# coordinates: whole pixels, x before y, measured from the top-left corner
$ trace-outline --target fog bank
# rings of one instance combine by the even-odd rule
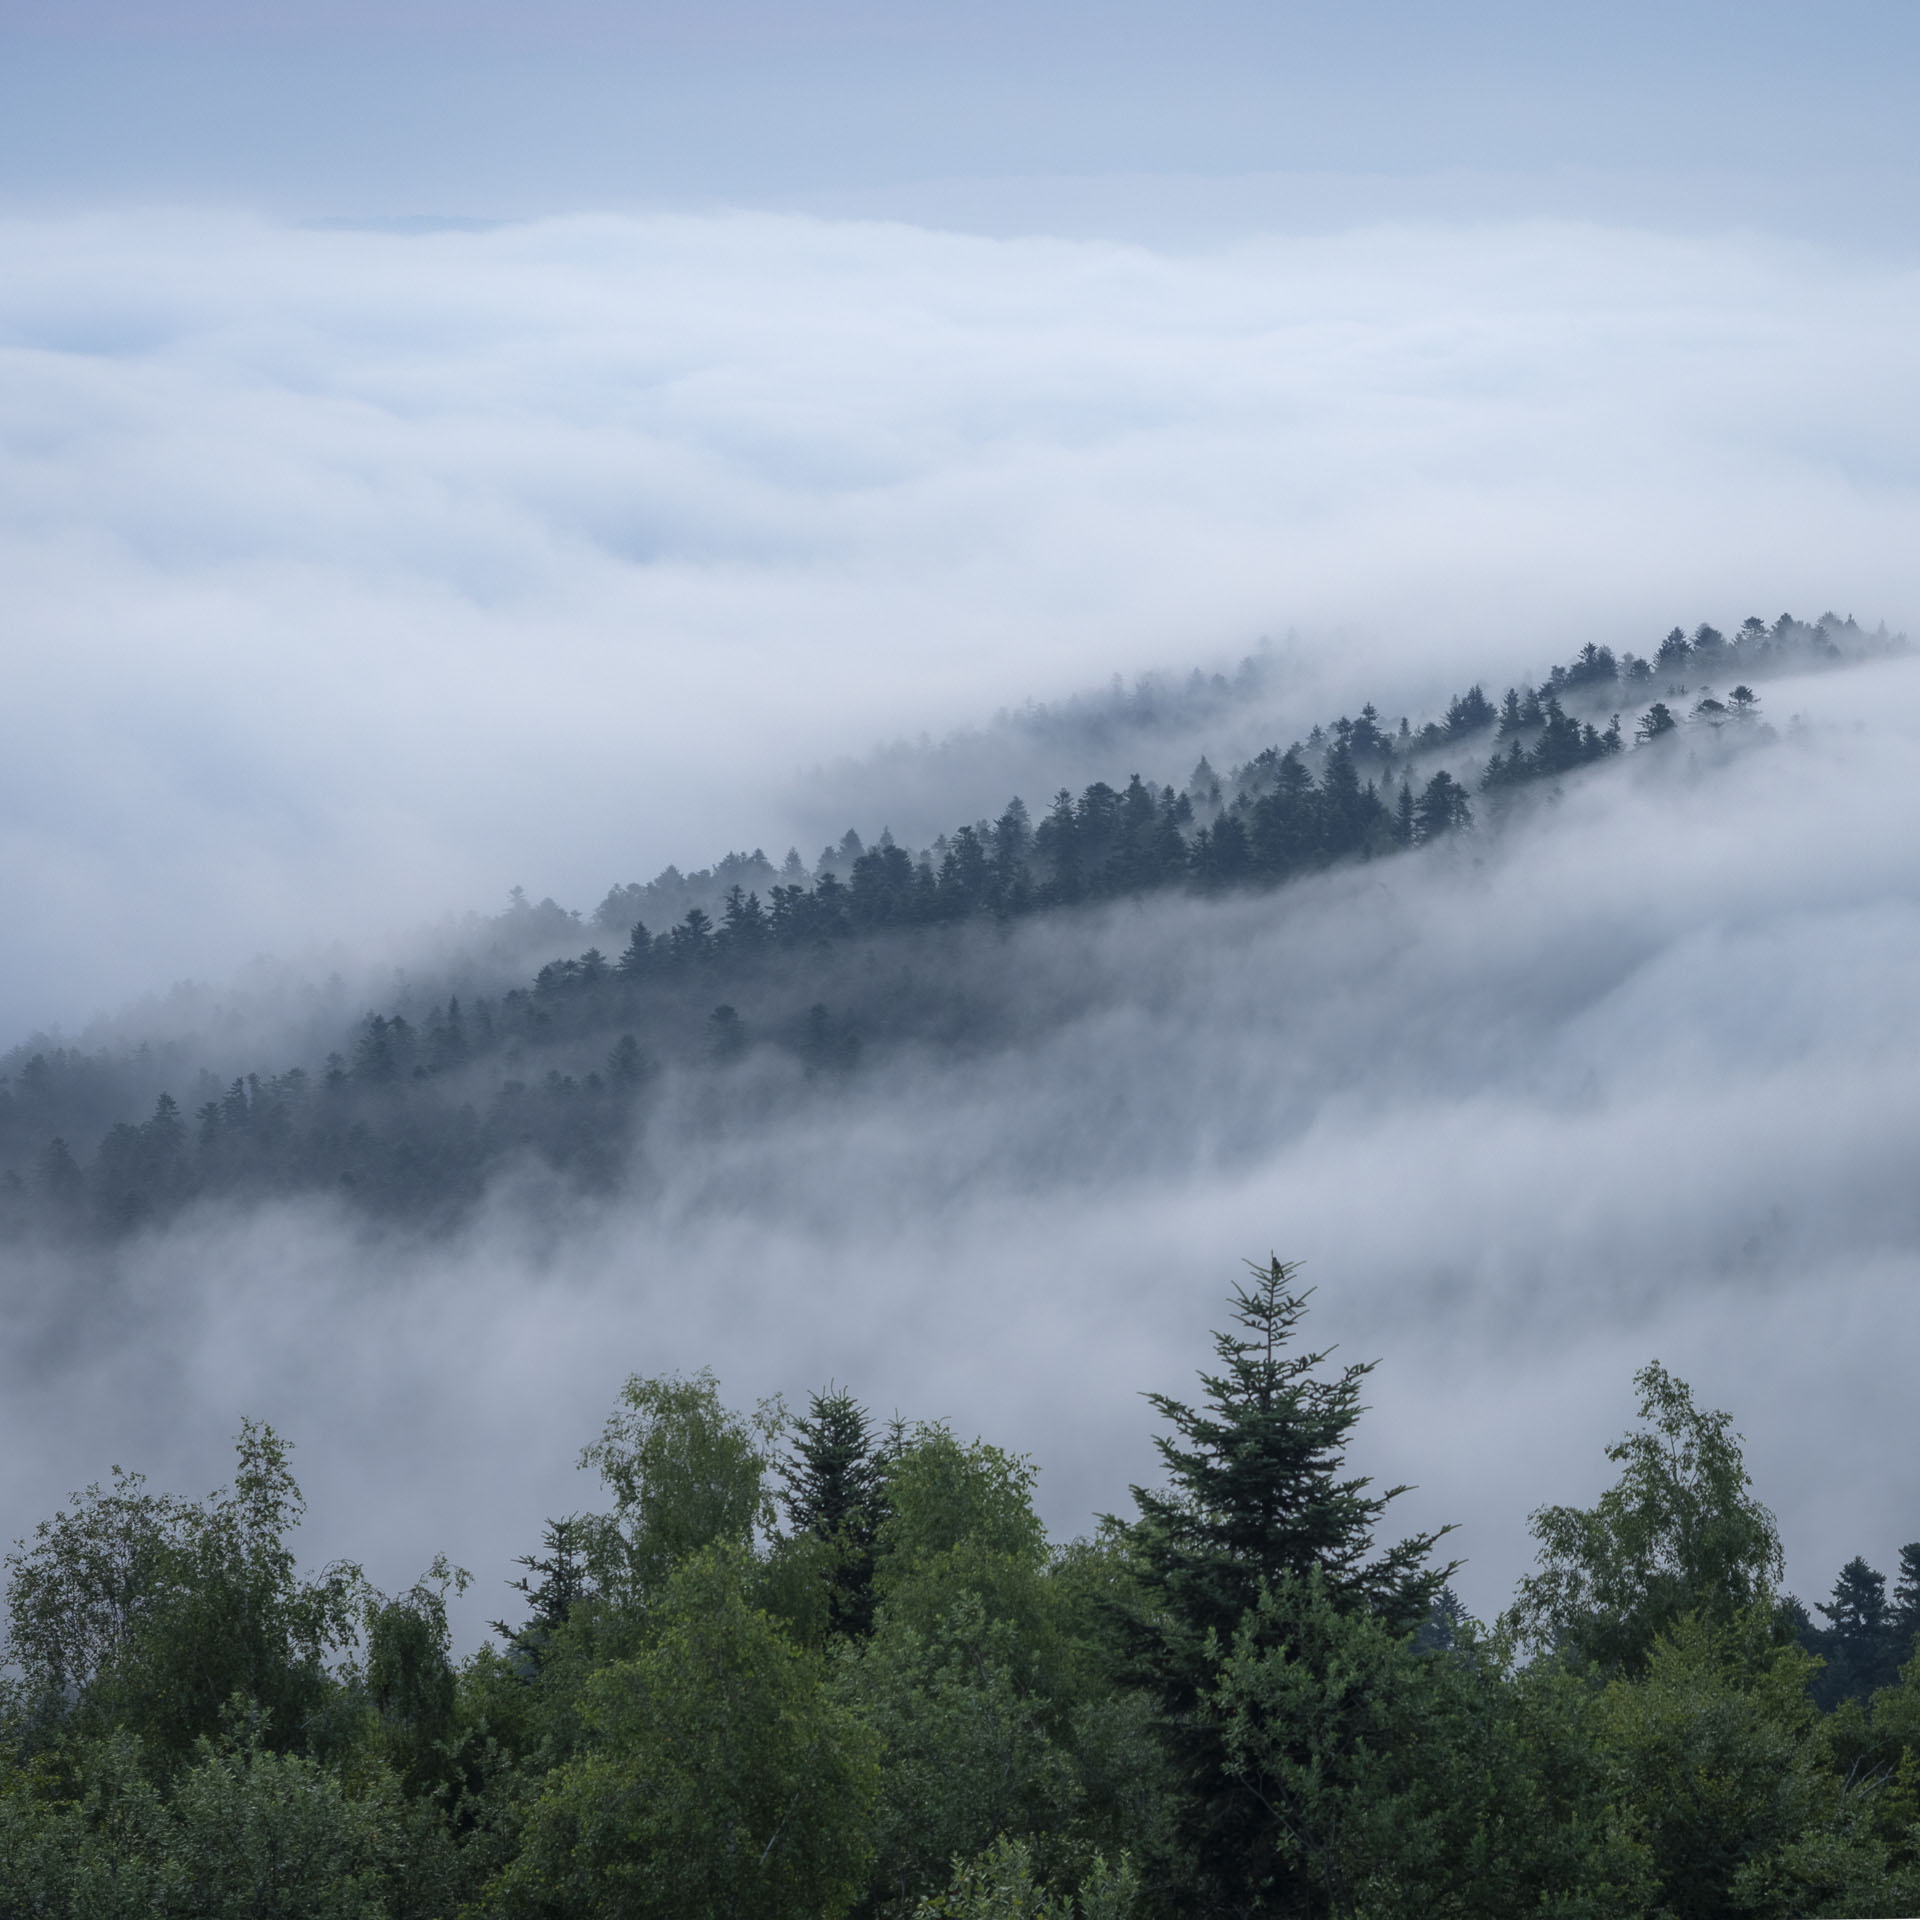
[[[570,1466],[626,1372],[712,1364],[736,1400],[843,1380],[882,1411],[942,1417],[1038,1455],[1050,1524],[1073,1532],[1153,1469],[1143,1389],[1185,1387],[1242,1256],[1297,1257],[1318,1289],[1311,1328],[1346,1357],[1382,1357],[1361,1447],[1366,1467],[1419,1485],[1406,1524],[1458,1519],[1469,1603],[1496,1608],[1524,1566],[1529,1508],[1596,1492],[1636,1366],[1654,1354],[1737,1417],[1760,1492],[1781,1514],[1794,1586],[1811,1600],[1855,1551],[1883,1565],[1920,1527],[1920,1437],[1910,1389],[1920,1217],[1910,1162],[1920,1120],[1914,963],[1920,952],[1920,664],[1903,660],[1767,689],[1777,740],[1720,762],[1705,734],[1579,780],[1539,807],[1427,853],[1202,907],[1179,901],[1024,924],[1004,950],[1010,978],[1073,1008],[1039,1044],[935,1071],[904,1058],[782,1116],[685,1145],[656,1136],[647,1195],[555,1219],[527,1189],[504,1189],[460,1238],[428,1244],[382,1236],[311,1207],[199,1218],[77,1270],[23,1263],[6,1277],[5,1525],[16,1533],[71,1485],[121,1459],[172,1485],[212,1484],[243,1411],[288,1430],[314,1507],[305,1551],[360,1554],[392,1586],[443,1548],[482,1576],[463,1631],[499,1609],[508,1560],[593,1490]]]
[[[1264,636],[1300,635],[1293,687],[1313,718],[1375,700],[1416,711],[1473,678],[1538,673],[1588,639],[1647,650],[1672,623],[1837,610],[1913,623],[1915,281],[1904,270],[1754,236],[1682,237],[1568,222],[1439,223],[1167,249],[765,214],[561,218],[471,232],[314,231],[221,213],[17,215],[0,228],[0,566],[14,735],[0,775],[0,875],[11,909],[0,969],[0,1023],[10,1037],[269,952],[293,958],[497,903],[513,884],[589,907],[612,882],[804,836],[883,783],[812,778],[898,735],[910,740],[1150,667],[1231,666]],[[952,791],[962,818],[1005,804],[998,765]]]

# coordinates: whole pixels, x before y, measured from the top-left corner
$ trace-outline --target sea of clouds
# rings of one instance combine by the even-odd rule
[[[526,886],[589,907],[609,883],[818,829],[823,796],[883,819],[889,761],[870,749],[1153,666],[1231,663],[1266,633],[1285,647],[1276,729],[1376,700],[1419,715],[1470,679],[1538,674],[1588,638],[1647,651],[1672,622],[1837,609],[1905,625],[1915,604],[1917,280],[1906,269],[1746,235],[1688,239],[1561,223],[1394,228],[1173,250],[766,215],[577,218],[435,234],[302,229],[230,214],[20,216],[0,229],[0,563],[12,725],[0,767],[1,1003],[9,1037],[271,949],[296,970],[329,942],[405,957],[410,930]],[[739,1399],[842,1379],[882,1409],[941,1416],[1038,1454],[1049,1521],[1070,1532],[1153,1468],[1143,1391],[1189,1378],[1241,1256],[1300,1257],[1343,1357],[1383,1357],[1362,1447],[1370,1469],[1419,1483],[1409,1521],[1460,1520],[1469,1602],[1492,1609],[1525,1564],[1528,1508],[1596,1490],[1636,1364],[1655,1353],[1736,1414],[1808,1598],[1854,1550],[1883,1564],[1920,1526],[1913,1405],[1915,1076],[1920,678],[1898,663],[1762,689],[1778,740],[1722,764],[1706,735],[1443,852],[1203,910],[1175,902],[1020,934],[1006,964],[1073,1005],[1039,1046],[935,1074],[908,1060],[696,1157],[659,1141],[649,1199],[553,1226],[508,1193],[463,1237],[411,1245],[304,1207],[199,1219],[93,1267],[22,1258],[6,1275],[5,1533],[117,1459],[177,1486],[212,1485],[242,1411],[288,1429],[314,1506],[307,1550],[361,1555],[392,1586],[442,1548],[483,1575],[473,1631],[544,1516],[592,1499],[570,1464],[627,1371],[711,1364]],[[960,820],[1001,805],[965,755],[936,800]]]
[[[557,219],[479,232],[323,232],[204,212],[19,216],[0,227],[0,563],[12,727],[0,768],[0,876],[9,904],[0,1015],[12,1035],[251,958],[367,941],[528,890],[590,907],[609,884],[814,830],[810,769],[1145,667],[1230,664],[1262,637],[1307,639],[1297,711],[1440,702],[1466,677],[1540,671],[1588,638],[1645,648],[1673,622],[1837,610],[1903,625],[1912,609],[1919,283],[1907,269],[1747,236],[1687,239],[1563,224],[1410,227],[1159,252],[1107,242],[967,237],[893,225],[757,215]],[[999,808],[1004,791],[955,793],[955,819]]]
[[[1601,1449],[1631,1415],[1631,1372],[1654,1355],[1734,1413],[1808,1599],[1858,1550],[1885,1566],[1920,1526],[1920,1439],[1908,1379],[1915,1336],[1920,1017],[1910,987],[1920,936],[1920,855],[1909,826],[1920,779],[1920,663],[1901,662],[1768,687],[1778,735],[1732,753],[1705,731],[1587,778],[1448,847],[1241,900],[1153,903],[1021,927],[1002,950],[1003,990],[1046,1011],[1027,1044],[958,1064],[895,1056],[793,1107],[774,1082],[723,1129],[654,1127],[636,1196],[556,1216],[549,1194],[509,1186],[452,1239],[411,1241],[311,1205],[201,1215],[103,1258],[21,1260],[7,1280],[4,1511],[17,1528],[109,1458],[144,1465],[166,1484],[211,1482],[241,1411],[272,1417],[299,1442],[314,1555],[354,1554],[391,1586],[443,1549],[484,1576],[465,1627],[476,1633],[543,1517],[594,1501],[571,1462],[628,1373],[712,1365],[738,1403],[840,1380],[882,1411],[943,1418],[1038,1456],[1045,1514],[1059,1533],[1081,1530],[1155,1470],[1143,1391],[1186,1386],[1244,1256],[1298,1258],[1317,1289],[1311,1331],[1346,1358],[1380,1358],[1358,1454],[1383,1479],[1416,1481],[1407,1523],[1456,1522],[1468,1602],[1497,1609],[1527,1562],[1526,1513],[1603,1485]]]

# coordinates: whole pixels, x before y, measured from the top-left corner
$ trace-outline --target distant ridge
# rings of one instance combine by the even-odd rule
[[[959,825],[919,850],[850,828],[810,865],[794,849],[776,866],[761,849],[611,889],[588,919],[521,893],[480,931],[495,974],[553,955],[503,992],[459,965],[353,1021],[316,1057],[220,1079],[177,1047],[21,1045],[0,1061],[0,1233],[113,1238],[205,1201],[324,1193],[381,1218],[454,1221],[510,1166],[528,1165],[588,1193],[623,1183],[667,1085],[731,1075],[750,1058],[802,1090],[908,1045],[932,1060],[1017,1044],[1034,1017],[1006,992],[1001,944],[1015,925],[1151,895],[1197,899],[1278,885],[1346,864],[1391,858],[1454,836],[1537,786],[1690,738],[1729,753],[1773,737],[1755,681],[1904,651],[1905,639],[1828,613],[1816,622],[1749,620],[1730,637],[1708,626],[1671,631],[1648,658],[1591,644],[1535,685],[1466,689],[1419,726],[1369,704],[1219,773],[1203,759],[1177,783],[1129,775]],[[1120,715],[1220,707],[1257,689],[1263,668],[1251,659],[1234,675],[1157,681],[1022,713],[1010,724],[1080,739]]]

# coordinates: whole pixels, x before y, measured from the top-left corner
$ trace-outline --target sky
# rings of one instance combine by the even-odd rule
[[[1359,207],[1635,214],[1660,221],[1781,220],[1829,238],[1839,224],[1886,237],[1910,225],[1915,135],[1903,85],[1915,52],[1912,10],[1886,1],[1811,9],[1782,4],[1459,5],[1109,4],[611,4],[349,5],[13,0],[0,14],[7,55],[0,87],[0,187],[29,201],[187,194],[321,216],[515,216],[643,204],[778,204],[930,214],[1006,228],[1030,219],[1179,228],[1275,217],[1337,222]]]
[[[1588,639],[1647,652],[1670,625],[1834,610],[1905,629],[1920,619],[1914,13],[1898,5],[1521,7],[36,5],[0,0],[0,637],[10,726],[0,765],[0,1037],[65,1031],[182,978],[220,981],[267,953],[296,970],[408,963],[429,928],[523,887],[588,909],[612,883],[888,818],[890,749],[1146,669],[1226,666],[1268,639],[1290,662],[1277,721],[1359,706],[1430,712],[1468,680],[1536,676]],[[864,1373],[1058,1458],[1058,1518],[1116,1500],[1149,1350],[1187,1355],[1235,1257],[1309,1250],[1346,1334],[1379,1345],[1409,1298],[1434,1362],[1381,1405],[1382,1436],[1460,1435],[1432,1496],[1473,1508],[1488,1600],[1524,1560],[1519,1517],[1625,1418],[1624,1379],[1661,1338],[1754,1427],[1808,1555],[1834,1557],[1914,1493],[1895,1462],[1836,1505],[1821,1423],[1868,1403],[1913,1458],[1883,1335],[1912,1276],[1911,1221],[1872,1142],[1911,1124],[1907,1076],[1859,1020],[1903,1021],[1913,871],[1887,826],[1914,797],[1912,680],[1887,668],[1864,718],[1800,695],[1814,737],[1733,786],[1681,838],[1638,801],[1502,856],[1485,923],[1575,983],[1582,873],[1631,929],[1596,1006],[1553,994],[1493,1066],[1414,1043],[1493,1021],[1466,923],[1414,883],[1398,933],[1341,895],[1326,950],[1376,937],[1438,967],[1369,975],[1425,1139],[1475,1143],[1405,1218],[1422,1243],[1350,1245],[1340,1226],[1415,1148],[1389,1102],[1342,1104],[1370,1044],[1361,1022],[1251,1128],[1227,1172],[1179,1154],[1125,1193],[1083,1174],[1037,1194],[983,1160]],[[276,1215],[146,1251],[51,1386],[67,1411],[9,1480],[21,1516],[101,1470],[105,1434],[209,1483],[239,1412],[296,1411],[333,1503],[395,1543],[466,1485],[435,1449],[476,1417],[457,1382],[503,1367],[549,1460],[572,1457],[559,1373],[628,1350],[694,1365],[727,1324],[705,1282],[669,1317],[622,1263],[630,1230],[651,1274],[732,1272],[755,1222],[774,1235],[742,1387],[804,1387],[771,1356],[833,1363],[823,1327],[902,1268],[914,1223],[794,1225],[771,1200],[742,1227],[627,1222],[567,1254],[394,1254],[369,1304],[364,1249],[330,1223]],[[1732,1334],[1743,1214],[1770,1203],[1777,1129],[1812,1114],[1824,1148]],[[1042,1072],[966,1091],[974,1130],[1057,1108],[1085,1029]],[[849,1118],[844,1152],[936,1139],[940,1111],[909,1086]],[[939,1299],[983,1272],[1021,1306],[1018,1367]],[[1168,1064],[1234,1056],[1232,1021],[1138,1017]],[[1107,1258],[1137,1311],[1084,1355],[1074,1340]],[[1678,1238],[1670,1288],[1628,1284],[1666,1258],[1623,1201],[1656,1163],[1649,1219]],[[520,1547],[564,1485],[528,1470],[499,1526]],[[965,769],[929,798],[968,819],[1008,797]],[[1489,1227],[1505,1184],[1570,1198]],[[1780,1392],[1778,1351],[1798,1341],[1806,1413]],[[772,1193],[789,1144],[768,1137],[756,1167]],[[141,1342],[168,1302],[188,1334]]]

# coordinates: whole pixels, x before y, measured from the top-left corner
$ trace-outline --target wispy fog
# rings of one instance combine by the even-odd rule
[[[1231,665],[1264,636],[1304,638],[1313,707],[1440,698],[1465,676],[1541,667],[1588,638],[1645,648],[1673,622],[1839,609],[1903,625],[1913,608],[1916,288],[1909,274],[1758,238],[1680,239],[1564,224],[1404,228],[1173,251],[762,215],[562,219],[476,232],[313,231],[203,213],[18,217],[0,227],[0,546],[10,738],[0,765],[0,877],[8,903],[0,1014],[12,1034],[267,951],[300,955],[497,902],[513,883],[588,906],[612,883],[816,827],[814,768],[1152,666]],[[1005,803],[982,779],[960,818]]]
[[[644,1192],[582,1217],[533,1189],[504,1190],[457,1240],[409,1243],[308,1207],[199,1218],[84,1265],[17,1262],[5,1279],[4,1520],[16,1532],[72,1482],[123,1459],[168,1482],[213,1483],[241,1412],[272,1417],[294,1437],[313,1508],[306,1551],[363,1555],[390,1585],[442,1548],[484,1576],[465,1625],[475,1633],[543,1518],[592,1497],[569,1463],[627,1371],[712,1364],[737,1399],[842,1380],[883,1409],[942,1416],[1038,1454],[1050,1521],[1072,1531],[1152,1469],[1142,1390],[1186,1381],[1240,1257],[1279,1251],[1320,1283],[1313,1330],[1349,1356],[1383,1356],[1362,1448],[1369,1468],[1420,1483],[1408,1521],[1460,1520],[1469,1603],[1497,1607],[1524,1563],[1527,1510],[1594,1491],[1637,1364],[1656,1354],[1742,1427],[1760,1492],[1780,1511],[1795,1585],[1813,1597],[1855,1551],[1883,1564],[1920,1526],[1920,1425],[1910,1381],[1920,1317],[1916,959],[1920,957],[1920,665],[1905,659],[1765,689],[1776,740],[1723,756],[1704,732],[1572,780],[1537,806],[1422,853],[1203,908],[1185,900],[1022,923],[1003,949],[1007,988],[1055,1008],[1032,1044],[940,1069],[897,1057],[793,1107],[770,1057],[735,1069],[763,1091],[721,1128],[655,1126]]]

